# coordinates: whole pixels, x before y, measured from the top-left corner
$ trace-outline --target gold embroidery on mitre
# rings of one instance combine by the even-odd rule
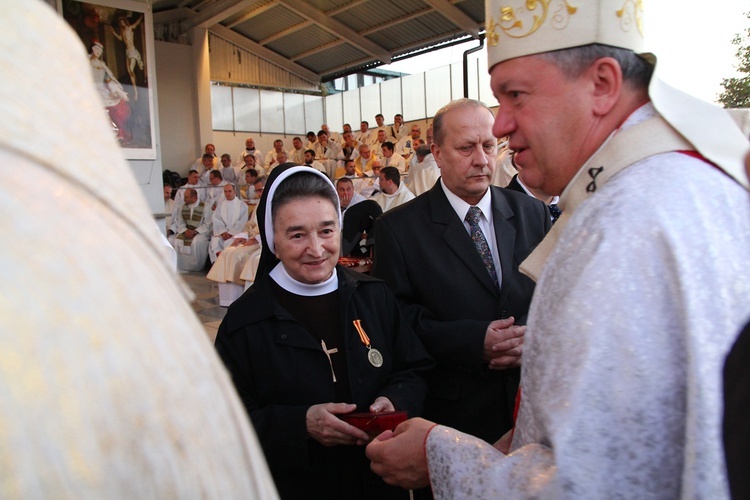
[[[499,42],[499,35],[496,30],[498,28],[510,38],[524,38],[533,34],[549,19],[551,26],[555,29],[564,29],[568,24],[571,16],[577,12],[577,8],[570,5],[567,0],[526,0],[525,7],[514,8],[509,6],[501,6],[499,10],[499,18],[490,17],[487,21],[486,30],[489,45],[494,46]],[[541,6],[541,12],[534,12]],[[524,27],[528,25],[528,30]]]
[[[625,0],[622,8],[616,11],[617,16],[619,17],[621,26],[624,32],[629,32],[634,23],[642,37],[643,35],[643,4],[642,0]]]

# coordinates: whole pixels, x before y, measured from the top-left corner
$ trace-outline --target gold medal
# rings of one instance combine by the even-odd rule
[[[369,348],[368,355],[368,360],[374,367],[378,368],[383,365],[383,358],[381,353],[377,349]]]
[[[354,320],[353,323],[359,335],[362,342],[368,350],[368,355],[367,353],[368,360],[374,367],[378,368],[383,365],[383,358],[382,354],[378,350],[371,347],[370,340],[363,328],[361,324],[361,320]]]

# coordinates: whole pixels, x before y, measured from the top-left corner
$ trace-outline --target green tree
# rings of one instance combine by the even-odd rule
[[[733,38],[732,43],[738,47],[736,54],[738,61],[737,70],[740,72],[741,76],[733,78],[727,78],[723,79],[721,84],[724,90],[718,97],[718,101],[726,108],[750,107],[750,26],[745,31],[744,36],[738,34]],[[750,12],[746,12],[746,17],[750,20]]]

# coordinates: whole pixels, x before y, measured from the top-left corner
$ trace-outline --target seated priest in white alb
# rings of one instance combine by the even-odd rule
[[[205,185],[200,181],[199,172],[196,170],[190,170],[187,175],[188,183],[180,187],[175,195],[174,201],[177,208],[181,207],[184,202],[184,195],[187,189],[194,189],[196,192],[198,197],[201,201],[205,200],[206,194]]]
[[[247,205],[256,204],[258,199],[255,194],[254,187],[255,184],[259,178],[259,174],[257,170],[253,168],[247,170],[244,174],[245,180],[245,184],[240,190],[240,197]]]
[[[313,149],[309,149],[304,152],[304,165],[308,166],[314,169],[327,174],[326,167],[321,163],[315,160],[315,153]]]
[[[425,192],[430,190],[435,184],[440,176],[440,170],[432,154],[428,145],[424,144],[417,147],[414,157],[416,161],[411,166],[409,171],[410,183],[410,188],[413,193],[418,196]]]
[[[376,140],[372,145],[371,143],[371,149],[376,152],[381,151],[383,144],[388,141],[385,130],[383,129],[377,131]]]
[[[243,178],[243,174],[241,168],[232,165],[231,156],[226,153],[221,155],[221,167],[218,169],[222,174],[223,179],[237,187],[242,184]]]
[[[172,223],[172,217],[176,206],[174,201],[171,196],[173,190],[172,186],[168,185],[164,185],[163,190],[164,199],[165,207],[164,211],[165,217],[165,227],[168,231]]]
[[[413,143],[414,139],[420,139],[421,129],[418,125],[412,125],[411,127],[410,134],[403,137],[397,142],[395,148],[396,154],[400,155],[405,158],[409,157],[413,154],[416,147]]]
[[[275,167],[282,163],[278,158],[279,153],[284,152],[286,156],[286,151],[283,147],[283,141],[279,139],[274,141],[273,146],[274,148],[266,154],[264,164],[267,174]]]
[[[342,141],[339,153],[337,158],[338,160],[338,167],[343,168],[346,161],[356,159],[359,155],[358,149],[360,144],[355,140],[351,131],[345,131],[342,135]]]
[[[184,191],[184,203],[175,211],[168,239],[177,252],[177,268],[184,271],[195,271],[203,269],[207,257],[212,225],[212,212],[206,204],[198,199],[197,191],[191,187]]]
[[[243,167],[245,164],[246,166],[245,157],[249,155],[254,157],[254,166],[263,167],[263,156],[260,150],[256,149],[254,139],[250,137],[246,139],[245,146],[247,147],[240,153],[238,157],[237,166]]]
[[[218,168],[219,164],[219,161],[215,153],[215,146],[212,144],[206,144],[204,150],[204,154],[197,158],[192,166],[193,169],[201,171],[201,167],[203,160],[206,155],[209,155],[211,159],[211,168]]]
[[[378,203],[382,209],[384,213],[394,208],[415,198],[414,194],[408,189],[404,183],[401,183],[401,176],[399,171],[396,167],[390,166],[382,169],[379,175],[381,192],[371,198]]]
[[[206,188],[206,202],[212,211],[215,211],[220,204],[224,201],[224,187],[229,184],[223,179],[221,172],[217,170],[213,170],[210,174],[209,179],[209,187]]]
[[[292,142],[293,146],[293,149],[289,151],[288,157],[288,161],[292,162],[301,166],[304,162],[304,157],[305,149],[303,145],[302,141],[300,137],[294,137]]]
[[[320,130],[317,135],[317,141],[312,149],[315,151],[315,157],[325,165],[327,175],[331,178],[333,177],[337,166],[337,159],[340,151],[340,147],[337,143],[328,140],[327,134],[322,130]]]
[[[277,153],[276,162],[271,165],[268,169],[267,172],[269,173],[275,168],[278,166],[288,162],[288,156],[286,151],[281,151]]]
[[[213,237],[211,238],[209,256],[212,263],[216,260],[217,254],[221,252],[227,244],[227,241],[242,231],[244,226],[248,219],[248,209],[246,204],[237,197],[233,186],[229,185],[224,185],[224,196],[225,200],[219,205],[213,215]]]
[[[355,186],[355,190],[365,198],[371,198],[381,191],[380,182],[381,160],[376,160],[372,167],[372,171],[369,172],[360,179],[352,181]]]
[[[241,168],[242,172],[246,172],[251,169],[255,169],[259,174],[264,174],[265,170],[262,164],[256,163],[256,157],[253,155],[248,155],[243,158],[243,164]]]
[[[394,146],[393,142],[387,141],[382,145],[381,149],[383,156],[381,159],[381,164],[383,168],[388,167],[396,167],[400,173],[405,174],[407,170],[405,160],[402,156],[394,154]]]
[[[405,126],[402,114],[396,114],[394,117],[394,124],[388,128],[388,136],[397,142],[402,138],[408,135],[409,129]]]
[[[373,153],[373,151],[368,144],[360,144],[358,149],[359,155],[354,158],[356,170],[360,173],[369,174],[371,173],[373,165],[378,159],[377,155]]]
[[[196,165],[194,165],[194,169],[199,172],[200,179],[204,184],[208,185],[210,180],[209,178],[210,172],[216,170],[214,161],[216,157],[208,153],[203,155],[201,162]]]
[[[221,252],[207,275],[208,279],[219,283],[219,293],[220,305],[226,307],[241,294],[246,287],[245,281],[241,276],[245,271],[251,278],[251,285],[254,280],[261,252],[260,239],[258,232],[256,211],[254,209],[252,214],[244,226],[242,231],[229,240],[223,251]]]

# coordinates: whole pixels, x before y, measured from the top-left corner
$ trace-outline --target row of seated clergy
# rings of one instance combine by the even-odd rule
[[[397,144],[391,141],[386,141],[373,145],[361,144],[351,138],[351,134],[347,133],[344,134],[345,142],[341,148],[337,158],[339,160],[338,167],[342,168],[345,162],[350,159],[359,161],[358,170],[362,171],[371,169],[366,163],[378,160],[378,157],[382,157],[386,163],[382,166],[396,166],[404,174],[407,170],[407,164],[412,159],[414,151],[418,145],[422,143],[419,137],[419,127],[415,125],[415,133],[416,137],[408,136],[403,139]]]
[[[214,211],[215,205],[224,200],[223,186],[227,184],[233,185],[236,191],[243,193],[241,198],[248,203],[257,202],[252,188],[259,174],[253,167],[246,170],[230,166],[219,169],[209,171],[209,181],[206,185],[200,180],[198,171],[192,170],[188,173],[188,182],[178,189],[174,197],[174,209],[179,208],[183,203],[184,193],[186,189],[192,188],[196,190],[201,201],[207,201]],[[225,177],[227,175],[235,180],[242,179],[242,181],[233,182]],[[172,214],[173,210],[164,213]]]
[[[241,233],[237,234],[229,240],[209,271],[207,278],[219,283],[219,298],[221,306],[227,306],[255,281],[261,250],[256,211],[254,209]],[[343,215],[342,240],[342,256],[370,257],[374,243],[374,219],[383,212],[380,204],[373,200],[368,200],[353,191],[352,184],[347,178],[337,184],[348,188],[337,187]],[[266,178],[260,178],[254,186],[259,197],[264,190]],[[393,172],[391,172],[391,179],[388,185],[393,182]],[[346,209],[356,206],[350,210]]]
[[[370,129],[368,120],[360,122],[360,130],[355,133],[355,137],[359,142],[371,145],[378,141],[378,135],[381,131],[385,134],[386,140],[397,141],[408,133],[403,122],[403,118],[400,114],[394,115],[394,124],[390,126],[386,126],[384,122],[384,118],[382,114],[377,114],[375,117],[377,127]],[[352,128],[345,124],[344,130],[345,132],[348,126],[350,132]]]
[[[336,173],[337,179],[349,179],[354,191],[366,198],[370,198],[384,192],[380,198],[387,207],[383,206],[385,211],[412,199],[406,192],[418,195],[430,189],[441,175],[428,146],[418,146],[408,177],[398,168],[391,165],[380,167],[384,163],[388,164],[394,158],[402,159],[394,155],[368,162],[371,169],[360,173],[357,167],[362,165],[362,157],[358,158],[360,161],[359,166],[357,160],[348,160],[343,169],[338,169]],[[393,169],[399,174],[399,182],[389,184],[386,190],[380,185],[385,168],[390,170],[392,178],[397,175],[389,169]],[[386,154],[390,153],[387,144],[385,148]]]
[[[337,178],[336,168],[342,168],[346,160],[362,157],[358,171],[371,170],[371,163],[379,160],[378,156],[382,153],[384,166],[389,166],[393,163],[404,174],[407,169],[407,162],[411,159],[421,132],[419,125],[411,126],[410,134],[398,140],[386,134],[385,127],[379,127],[375,141],[371,144],[357,141],[350,130],[344,132],[341,143],[328,139],[327,125],[325,129],[318,132],[317,140],[309,145],[314,152],[319,164],[323,166],[330,177]],[[237,163],[233,166],[230,154],[221,154],[221,159],[217,158],[213,144],[206,144],[204,155],[196,160],[193,169],[197,171],[201,183],[206,186],[211,185],[211,172],[220,171],[224,180],[238,187],[243,184],[243,171],[253,167],[267,176],[275,166],[291,161],[297,164],[310,163],[305,161],[302,140],[295,136],[291,153],[286,151],[281,140],[274,141],[274,149],[268,152],[264,159],[260,151],[255,148],[254,139],[250,138],[246,139],[246,149],[240,153]],[[199,187],[197,183],[189,182],[189,187]],[[205,200],[205,196],[199,191],[199,197]],[[398,157],[403,157],[405,161],[401,162]]]

